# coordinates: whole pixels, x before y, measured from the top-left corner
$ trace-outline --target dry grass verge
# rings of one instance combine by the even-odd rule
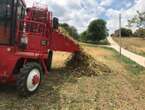
[[[128,38],[121,38],[121,46],[126,49],[130,51],[140,55],[145,56],[145,39],[143,38],[130,37]],[[116,42],[120,44],[120,39],[117,37],[113,37],[113,38]]]

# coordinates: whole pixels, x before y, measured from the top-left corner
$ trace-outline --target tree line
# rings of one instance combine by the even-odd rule
[[[139,37],[144,38],[145,36],[145,12],[141,12],[137,11],[137,15],[135,15],[132,19],[128,20],[128,25],[126,26],[130,28],[131,27],[136,27],[137,29],[135,31],[134,33],[131,29],[125,28],[121,28],[121,33],[122,37],[128,37],[132,36],[135,37]],[[111,36],[119,36],[120,29],[119,29],[115,31]]]
[[[74,26],[70,26],[70,25],[66,23],[62,23],[61,25],[60,23],[60,27],[65,30],[66,33],[65,34],[67,33],[68,35],[76,40],[78,40],[80,35],[79,34],[77,30]]]
[[[145,29],[143,28],[138,28],[134,33],[131,29],[125,28],[121,28],[121,36],[124,37],[139,37],[144,38],[145,36]],[[120,29],[116,30],[113,34],[110,35],[112,36],[119,37]]]
[[[105,39],[108,35],[108,31],[106,25],[106,21],[105,21],[102,19],[96,19],[98,20],[93,20],[89,25],[86,31],[82,32],[80,35],[80,41],[87,42],[98,42]]]
[[[106,28],[106,24],[107,24],[105,20],[101,19],[97,19],[90,22],[90,23],[85,31],[79,34],[77,30],[74,26],[70,26],[69,24],[65,23],[60,24],[60,27],[64,29],[68,34],[71,37],[79,41],[84,42],[100,42],[102,40],[106,39],[107,36],[109,36],[107,26]],[[144,39],[145,35],[145,12],[140,13],[142,12],[137,11],[137,15],[132,18],[133,19],[128,20],[128,24],[127,27],[130,27],[128,28],[121,28],[121,33],[122,37],[132,37],[130,36],[137,37],[143,37]],[[119,36],[120,29],[116,30],[113,34],[110,35],[113,36]],[[134,32],[130,29],[129,28],[131,27],[133,26],[137,27],[136,31]]]
[[[69,24],[64,23],[60,24],[60,27],[66,30],[70,36],[77,40],[81,41],[82,42],[94,42],[92,43],[98,42],[105,39],[108,35],[108,31],[106,27],[106,21],[105,21],[102,19],[95,19],[97,20],[93,20],[89,25],[85,31],[79,34],[77,31],[77,30],[74,26],[70,26]]]

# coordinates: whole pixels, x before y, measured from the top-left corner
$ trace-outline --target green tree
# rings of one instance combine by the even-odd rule
[[[92,21],[88,27],[88,37],[89,39],[87,40],[98,41],[103,40],[107,37],[107,33],[106,22],[104,20],[100,19]]]
[[[80,34],[80,39],[78,40],[85,42],[88,40],[87,35],[87,31],[85,31]]]
[[[140,37],[144,38],[145,36],[145,29],[141,28],[140,28],[136,30],[134,34],[135,37]]]
[[[121,28],[121,32],[122,37],[128,37],[132,36],[132,30],[130,29],[125,28]],[[120,29],[119,29],[115,31],[114,35],[117,37],[119,36],[120,30]]]
[[[76,28],[73,26],[71,26],[66,23],[62,23],[61,25],[60,23],[60,27],[61,27],[67,31],[69,35],[75,39],[79,39],[79,35]]]
[[[87,31],[85,31],[81,33],[80,36],[80,41],[86,42],[90,40],[91,36],[91,34]]]
[[[145,12],[141,12],[137,11],[137,15],[136,15],[130,20],[128,20],[128,26],[131,27],[134,25],[139,28],[145,28]]]
[[[79,39],[79,35],[77,29],[73,26],[71,26],[70,29],[69,33],[70,35],[71,36],[75,38],[75,39]]]

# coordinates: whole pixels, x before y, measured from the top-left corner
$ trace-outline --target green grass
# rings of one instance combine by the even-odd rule
[[[141,66],[135,62],[126,57],[122,55],[120,57],[120,54],[113,49],[111,48],[106,47],[102,47],[102,48],[112,51],[114,53],[113,56],[115,58],[122,64],[124,65],[126,69],[135,75],[137,75],[142,74],[145,70],[145,68]]]
[[[82,40],[82,44],[83,43],[94,45],[110,45],[107,39],[99,41],[89,41],[83,42]]]
[[[105,47],[105,45],[100,45],[88,43],[81,43],[80,41],[79,45],[90,47],[97,47],[95,48],[100,47]],[[107,46],[107,45],[106,44],[106,46]]]
[[[89,43],[78,43],[83,46],[94,47],[98,47],[98,45]]]
[[[124,56],[122,56],[120,60],[121,60],[128,65],[125,67],[134,74],[137,75],[143,73],[144,69],[145,68],[141,66],[135,62],[131,60]]]
[[[135,53],[140,55],[144,57],[145,57],[145,52],[138,52],[140,53],[136,52]]]

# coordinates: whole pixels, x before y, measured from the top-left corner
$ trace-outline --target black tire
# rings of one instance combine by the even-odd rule
[[[41,83],[42,68],[41,67],[38,63],[31,62],[29,63],[28,63],[24,65],[23,66],[20,70],[20,71],[16,78],[16,83],[18,92],[20,96],[22,96],[26,97],[31,95],[35,93],[38,89]],[[28,89],[27,84],[28,78],[30,74],[34,69],[37,69],[39,71],[40,75],[40,77],[39,84],[35,90],[31,91]]]
[[[53,51],[49,51],[48,56],[48,58],[45,62],[47,66],[48,71],[51,71],[52,63],[53,55]]]

